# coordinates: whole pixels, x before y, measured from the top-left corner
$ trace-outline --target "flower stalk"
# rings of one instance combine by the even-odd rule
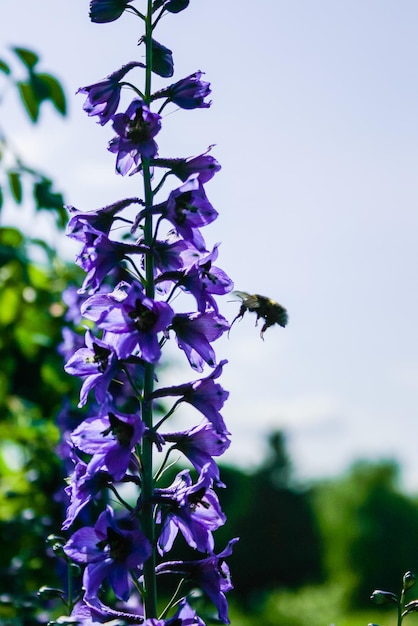
[[[70,500],[63,528],[67,530],[82,511],[90,512],[92,501],[103,495],[107,506],[90,524],[77,530],[63,547],[68,558],[84,566],[83,590],[70,615],[82,623],[85,618],[105,621],[119,616],[129,623],[142,623],[146,626],[201,626],[205,624],[192,605],[192,590],[197,585],[215,606],[221,622],[229,623],[225,593],[232,588],[226,558],[230,555],[235,539],[219,554],[215,554],[213,532],[226,521],[214,489],[224,487],[215,459],[229,447],[229,434],[220,412],[228,393],[216,382],[226,361],[217,362],[212,343],[229,329],[229,324],[219,313],[216,298],[232,291],[233,285],[227,274],[213,264],[218,257],[218,244],[210,251],[200,230],[218,217],[203,187],[221,167],[207,152],[192,158],[170,157],[159,159],[155,137],[161,129],[161,111],[171,104],[184,109],[207,108],[210,87],[199,70],[153,94],[152,73],[170,79],[174,71],[172,51],[154,38],[155,28],[162,16],[181,13],[188,5],[188,0],[147,0],[147,10],[143,13],[134,8],[134,0],[91,0],[91,18],[98,23],[116,21],[126,11],[141,19],[145,32],[140,41],[145,47],[145,64],[133,62],[110,74],[105,80],[79,90],[88,96],[83,108],[90,115],[97,115],[102,126],[111,121],[116,134],[107,148],[116,155],[116,173],[143,176],[143,198],[128,198],[94,211],[80,212],[72,207],[68,235],[84,245],[77,261],[88,273],[79,294],[88,296],[81,304],[81,313],[90,325],[85,337],[86,345],[67,358],[66,371],[83,379],[79,405],[88,415],[70,436],[75,469],[67,490]],[[194,371],[201,372],[208,366],[213,372],[195,381],[165,387],[160,380],[164,344],[174,339]],[[170,417],[186,401],[199,414],[199,422],[192,430],[169,431]],[[124,79],[133,68],[144,71],[144,89],[133,86],[133,99],[125,112],[118,112],[121,88],[128,89],[132,81]],[[158,581],[162,575],[178,578],[173,597],[165,608],[159,606]],[[193,470],[180,469],[171,485],[164,485],[165,472],[173,453],[180,453]],[[195,561],[169,561],[166,556],[175,544],[183,542],[198,553]],[[191,304],[187,311],[176,312],[171,305],[181,291]],[[174,406],[157,418],[158,405],[177,395]],[[119,611],[118,601],[138,603],[136,612]],[[165,185],[173,173],[183,184],[165,193]],[[113,239],[121,224],[132,227],[123,239]],[[137,203],[141,207],[133,220],[123,213]],[[118,490],[121,484],[132,487],[129,497]],[[157,111],[151,110],[155,100],[162,100]],[[110,507],[109,495],[118,504]],[[115,607],[109,606],[112,591]],[[132,260],[133,255],[140,256],[140,263]]]

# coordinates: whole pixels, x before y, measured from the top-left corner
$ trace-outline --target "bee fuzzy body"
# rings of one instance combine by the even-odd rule
[[[259,319],[263,319],[264,323],[260,332],[260,337],[263,339],[264,332],[273,325],[278,324],[282,327],[286,327],[288,320],[288,314],[286,309],[281,305],[275,301],[267,297],[257,294],[252,295],[246,292],[238,291],[232,292],[242,300],[242,303],[238,314],[231,323],[231,328],[235,321],[242,318],[247,311],[257,313],[256,326]]]

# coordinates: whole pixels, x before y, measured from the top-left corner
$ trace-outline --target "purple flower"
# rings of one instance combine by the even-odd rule
[[[229,324],[225,318],[211,311],[203,313],[184,313],[175,315],[172,322],[172,327],[176,335],[178,345],[185,353],[192,368],[202,373],[204,362],[213,367],[216,365],[216,359],[214,351],[210,343],[217,339],[225,332],[229,329]]]
[[[193,610],[184,598],[179,604],[179,608],[176,614],[170,619],[166,622],[166,626],[186,626],[205,626],[204,622],[201,620],[194,609]]]
[[[207,154],[213,146],[210,146],[206,152],[195,157],[181,158],[158,158],[152,159],[151,164],[156,167],[168,168],[174,174],[184,182],[193,174],[198,174],[200,182],[203,184],[210,180],[222,168],[217,159]],[[132,174],[142,170],[142,164],[139,164],[137,168],[130,173]]]
[[[92,22],[101,23],[112,22],[119,18],[129,5],[129,0],[91,0],[90,5],[90,18]]]
[[[118,174],[125,175],[130,170],[133,165],[137,165],[141,157],[148,158],[152,158],[156,156],[158,148],[156,143],[153,138],[159,131],[161,126],[161,116],[155,113],[152,113],[142,100],[137,99],[132,101],[125,113],[120,113],[113,116],[113,127],[118,136],[111,140],[108,147],[109,151],[117,154],[116,165],[116,170]]]
[[[93,626],[98,623],[117,624],[140,624],[145,625],[142,606],[137,615],[126,611],[113,609],[107,606],[97,597],[90,597],[76,603],[70,617],[78,619],[77,626]],[[129,601],[128,610],[132,608]]]
[[[171,192],[167,201],[141,211],[136,218],[136,225],[149,213],[156,214],[160,214],[174,225],[176,232],[187,242],[191,243],[200,251],[206,251],[205,243],[199,229],[201,227],[211,223],[217,218],[218,214],[209,201],[206,195],[202,184],[199,179],[199,174],[196,173],[191,175],[183,185]]]
[[[199,254],[193,245],[174,236],[164,241],[157,240],[152,248],[154,256],[154,267],[161,272],[168,271],[177,271],[191,265],[199,256]]]
[[[67,513],[66,518],[62,526],[62,530],[67,530],[73,522],[82,509],[90,502],[92,498],[104,488],[108,486],[112,479],[109,473],[104,471],[99,471],[89,474],[87,470],[89,467],[78,458],[73,475],[71,478],[71,483],[64,490],[70,498],[70,503],[67,509]]]
[[[233,282],[222,269],[211,265],[218,255],[218,244],[216,244],[212,252],[199,259],[191,266],[184,271],[170,272],[164,273],[159,277],[157,282],[167,280],[174,280],[180,288],[187,292],[191,293],[196,299],[199,312],[205,312],[209,305],[218,313],[218,308],[215,300],[211,294],[223,295],[229,292],[233,289]]]
[[[169,102],[172,102],[181,108],[186,109],[207,108],[212,104],[203,100],[211,93],[210,84],[201,80],[202,72],[198,71],[183,79],[153,94],[152,99],[167,98],[167,102],[163,106]]]
[[[84,316],[97,322],[100,327],[116,336],[113,343],[120,359],[129,358],[139,346],[141,358],[148,362],[154,363],[159,360],[161,353],[158,337],[158,333],[165,331],[172,321],[174,313],[168,304],[148,298],[139,283],[134,282],[130,286],[126,283],[119,283],[115,290],[110,294],[97,294],[89,298],[84,304],[82,311]]]
[[[116,481],[121,480],[125,475],[132,458],[132,448],[141,441],[145,431],[145,426],[139,415],[133,414],[114,413],[110,411],[103,415],[86,419],[74,430],[71,436],[71,441],[76,448],[92,456],[87,467],[87,473],[91,475],[100,469],[105,468]]]
[[[198,156],[186,159],[173,159],[173,163],[171,165],[171,169],[174,174],[179,177],[182,181],[186,181],[191,175],[197,173],[200,181],[203,184],[210,180],[221,168],[221,166],[217,160],[206,152]]]
[[[115,215],[126,207],[136,203],[144,204],[139,198],[133,197],[116,202],[99,209],[86,212],[78,211],[75,207],[67,205],[65,208],[72,214],[67,226],[66,235],[71,238],[84,242],[87,240],[87,234],[93,231],[102,233],[108,235],[115,220]]]
[[[111,241],[106,235],[97,231],[85,230],[85,244],[79,255],[76,258],[76,262],[87,274],[79,292],[84,294],[87,290],[91,293],[97,290],[103,281],[113,269],[117,267],[128,254],[142,254],[148,250],[147,247]]]
[[[76,350],[84,346],[84,340],[83,336],[66,326],[64,326],[61,331],[62,335],[62,341],[57,347],[57,351],[65,360],[69,360]],[[81,322],[81,317],[79,312],[80,320]]]
[[[214,382],[222,373],[223,366],[228,362],[226,360],[222,360],[210,375],[199,380],[176,386],[168,387],[155,390],[153,394],[153,398],[158,398],[170,396],[181,396],[180,401],[184,401],[189,403],[200,411],[213,425],[216,430],[223,433],[227,432],[222,418],[219,413],[229,395],[219,384]]]
[[[107,579],[119,599],[127,600],[129,596],[129,571],[140,567],[151,554],[151,546],[139,527],[138,521],[134,518],[128,517],[118,521],[114,517],[114,513],[111,507],[107,506],[98,519],[94,527],[84,527],[75,532],[64,547],[65,554],[79,564],[87,564],[83,578],[83,585],[86,591],[85,599],[95,598],[103,581]]]
[[[125,75],[134,67],[145,67],[143,63],[137,62],[130,62],[111,74],[105,79],[97,83],[80,88],[76,93],[83,93],[87,95],[83,108],[89,116],[98,116],[100,125],[106,124],[116,112],[120,99],[120,94],[122,86],[120,82]]]
[[[179,234],[186,240],[194,244],[199,250],[203,250],[201,240],[201,236],[197,229],[212,222],[217,218],[218,214],[208,200],[198,174],[193,174],[182,186],[171,192],[168,199],[162,214],[168,220],[173,224]]]
[[[215,481],[218,486],[226,486],[220,480],[219,468],[212,457],[222,455],[230,445],[229,435],[226,431],[220,432],[216,431],[212,423],[206,423],[202,425],[198,425],[187,431],[165,434],[161,435],[166,442],[173,442],[175,448],[182,452],[189,460],[199,473],[206,464],[210,476]]]
[[[155,489],[155,496],[160,506],[157,521],[162,523],[162,528],[158,541],[158,548],[162,555],[170,550],[178,532],[180,530],[189,546],[204,553],[213,551],[214,544],[212,532],[225,523],[226,518],[221,510],[218,499],[212,488],[212,480],[209,474],[209,468],[204,466],[197,482],[193,485],[189,470],[184,470],[178,474],[173,484],[168,489]]]
[[[96,338],[92,335],[90,330],[86,330],[85,339],[86,347],[78,349],[68,361],[64,367],[67,374],[85,377],[83,384],[80,391],[80,401],[78,406],[81,407],[86,404],[88,395],[91,389],[95,388],[95,395],[98,402],[102,404],[105,400],[108,387],[117,370],[118,363],[115,351],[109,344],[102,340]]]
[[[204,559],[195,561],[173,561],[160,564],[156,568],[157,574],[170,573],[174,573],[186,576],[196,586],[200,588],[210,598],[217,608],[219,619],[224,623],[229,624],[228,612],[228,608],[225,594],[233,588],[230,577],[229,569],[224,559],[232,553],[232,546],[238,541],[238,537],[230,541],[225,549],[219,555],[214,554]]]

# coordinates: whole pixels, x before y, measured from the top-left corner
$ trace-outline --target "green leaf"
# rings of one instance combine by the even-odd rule
[[[18,57],[30,71],[33,67],[39,62],[39,57],[32,51],[25,48],[16,47],[12,49]]]
[[[19,173],[14,171],[8,171],[7,173],[9,184],[10,190],[13,197],[17,204],[21,203],[23,194],[21,181]]]
[[[59,81],[54,77],[49,74],[41,73],[43,74],[36,74],[37,83],[41,86],[48,95],[43,98],[45,99],[49,99],[55,107],[62,115],[66,115],[66,101],[64,92],[62,87]]]
[[[31,121],[36,122],[39,116],[40,102],[36,94],[33,89],[32,85],[26,82],[18,82],[17,84],[20,94],[21,99],[25,107]]]
[[[25,239],[21,232],[17,228],[11,227],[0,227],[0,246],[6,246],[19,247],[24,244]]]
[[[7,75],[9,75],[11,72],[10,68],[6,62],[1,59],[0,60],[0,71]]]
[[[60,228],[64,228],[67,222],[68,218],[67,212],[64,208],[64,198],[60,192],[55,192],[52,187],[53,184],[51,180],[43,179],[42,181],[36,182],[33,189],[33,193],[36,205],[36,209],[39,210],[46,209],[55,211],[57,215],[57,223]]]
[[[0,295],[0,326],[5,326],[15,321],[20,307],[21,294],[16,289],[14,286],[3,286]]]

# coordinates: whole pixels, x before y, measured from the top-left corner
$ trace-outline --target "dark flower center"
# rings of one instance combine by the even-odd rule
[[[97,344],[93,342],[94,362],[98,364],[98,370],[100,373],[104,373],[108,365],[108,358],[111,352],[110,350]]]
[[[103,551],[109,546],[109,556],[113,559],[117,561],[125,561],[129,555],[131,546],[129,541],[123,536],[115,531],[112,527],[107,527],[107,538],[97,543],[96,545],[99,549]]]
[[[180,225],[184,224],[187,218],[187,212],[192,213],[197,213],[197,207],[192,204],[193,199],[192,192],[188,191],[183,193],[176,198],[175,204],[175,208],[176,222]]]
[[[210,272],[211,266],[211,261],[208,261],[208,262],[204,264],[201,266],[202,270],[202,278],[206,279],[213,284],[217,284],[217,277],[213,274]]]
[[[134,432],[134,428],[129,424],[118,419],[113,413],[109,413],[109,419],[110,425],[108,429],[104,430],[101,434],[105,436],[111,433],[117,440],[120,445],[126,447],[130,446],[131,442]]]
[[[143,305],[141,301],[137,299],[135,304],[135,308],[128,313],[129,317],[131,318],[134,323],[135,327],[138,331],[145,332],[149,332],[154,326],[159,316],[153,311]]]
[[[206,491],[204,487],[202,487],[202,488],[192,494],[191,493],[188,497],[188,501],[189,507],[193,510],[195,510],[198,506],[199,505],[203,506],[203,508],[209,508],[209,504],[207,502],[203,502],[203,499],[205,495]]]
[[[133,120],[130,121],[127,126],[127,138],[134,144],[141,144],[148,140],[150,136],[149,128],[150,124],[143,119],[143,114],[142,109],[138,109]]]

